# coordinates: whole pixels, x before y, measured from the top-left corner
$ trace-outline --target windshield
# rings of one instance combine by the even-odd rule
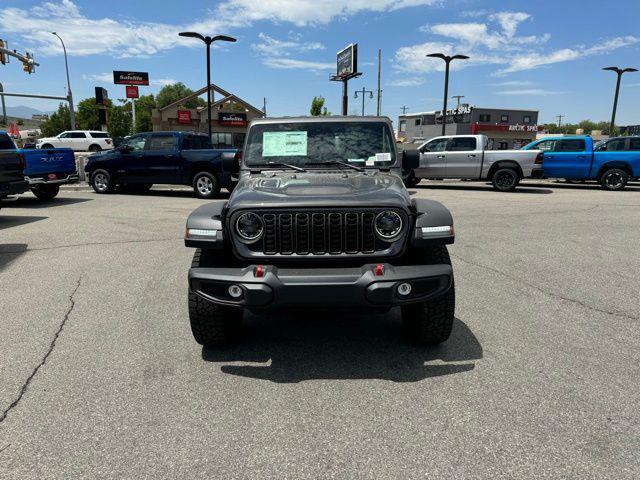
[[[302,122],[259,124],[250,128],[245,155],[246,166],[265,166],[278,163],[286,163],[300,167],[322,167],[325,162],[345,162],[353,166],[378,168],[394,166],[396,160],[392,133],[387,123],[383,122]],[[340,164],[335,163],[331,168],[340,168]]]

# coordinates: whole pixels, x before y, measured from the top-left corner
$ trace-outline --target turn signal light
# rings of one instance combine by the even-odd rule
[[[543,163],[543,159],[544,155],[543,152],[539,152],[537,156],[534,163],[538,165],[540,165]]]

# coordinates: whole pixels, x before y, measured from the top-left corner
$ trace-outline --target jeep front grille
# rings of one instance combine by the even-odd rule
[[[304,211],[254,211],[264,221],[264,233],[261,239],[252,244],[237,242],[242,252],[247,249],[250,256],[298,255],[302,256],[317,255],[350,255],[384,253],[390,250],[391,243],[380,240],[374,232],[374,221],[377,214],[385,209],[384,208],[371,209]],[[399,211],[401,215],[406,226],[405,215]],[[405,239],[403,235],[394,242]],[[237,240],[236,231],[233,236]]]

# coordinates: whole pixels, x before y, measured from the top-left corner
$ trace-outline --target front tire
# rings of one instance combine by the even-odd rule
[[[199,172],[194,176],[192,184],[195,193],[198,198],[205,199],[211,199],[217,196],[220,190],[220,185],[215,175],[208,172]]]
[[[110,193],[115,190],[115,185],[111,176],[106,170],[95,170],[91,175],[91,179],[90,183],[95,192],[101,194]]]
[[[402,306],[401,311],[404,329],[409,338],[417,343],[424,345],[437,345],[447,340],[450,336],[452,329],[455,312],[455,284],[453,280],[450,288],[445,294],[433,299],[421,303]],[[451,265],[450,257],[446,246],[438,246],[423,252],[421,262],[425,264],[444,264]]]
[[[37,185],[31,188],[32,193],[41,201],[48,201],[52,199],[58,195],[60,189],[59,185],[55,184],[40,184],[42,185]]]
[[[220,306],[201,297],[189,287],[188,294],[188,302],[189,316],[192,333],[196,342],[208,348],[228,345],[234,343],[240,337],[243,312],[242,308]],[[193,257],[192,268],[208,266],[207,253],[197,249]]]
[[[520,179],[518,172],[511,168],[500,168],[492,175],[492,184],[494,189],[498,191],[505,192],[509,192],[514,191],[519,183]]]
[[[619,191],[624,189],[629,179],[629,176],[627,172],[621,169],[617,168],[614,168],[604,171],[600,177],[600,184],[603,189],[611,191]]]
[[[415,172],[414,170],[411,170],[403,176],[403,182],[406,188],[411,188],[416,186],[420,183],[421,179],[416,177]]]

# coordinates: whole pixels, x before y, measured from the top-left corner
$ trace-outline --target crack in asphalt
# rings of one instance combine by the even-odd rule
[[[18,397],[4,410],[0,416],[0,423],[2,423],[7,417],[10,411],[19,404],[26,392],[31,382],[42,366],[44,365],[54,349],[58,338],[75,306],[75,301],[74,297],[80,286],[82,278],[82,274],[78,279],[78,280],[74,289],[69,296],[70,305],[59,326],[51,342],[50,343],[47,351],[38,365],[33,370],[21,387]]]
[[[9,254],[21,253],[33,251],[40,251],[53,250],[65,248],[70,248],[86,246],[117,245],[116,244],[146,243],[182,240],[182,237],[175,237],[173,238],[155,239],[135,240],[104,242],[91,242],[75,244],[71,244],[47,247],[33,248],[28,248],[25,250],[20,250],[12,251],[14,250],[0,251],[0,255]]]
[[[494,272],[512,280],[526,285],[542,293],[552,297],[560,299],[567,302],[577,304],[589,310],[605,314],[632,320],[639,320],[640,317],[638,317],[621,312],[605,310],[595,307],[575,298],[566,297],[558,293],[544,289],[539,286],[518,277],[510,275],[500,270],[490,266],[472,261],[466,259],[454,254],[450,254],[451,256],[456,258],[465,263]]]

